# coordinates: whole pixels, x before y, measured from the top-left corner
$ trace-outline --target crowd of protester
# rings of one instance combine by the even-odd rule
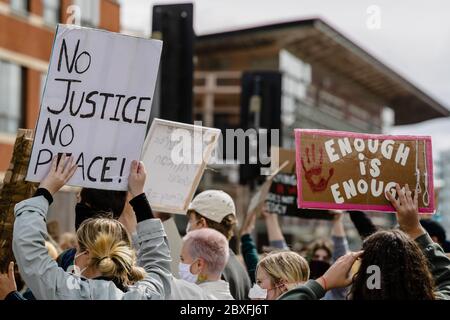
[[[330,212],[333,217],[330,238],[312,241],[302,255],[292,250],[285,239],[276,214],[267,212],[266,207],[248,213],[238,233],[234,234],[237,227],[236,206],[229,194],[219,190],[207,190],[196,195],[190,204],[187,213],[188,223],[182,243],[178,273],[173,275],[171,268],[172,257],[162,219],[163,214],[152,210],[144,192],[147,173],[142,162],[132,161],[128,192],[101,190],[85,188],[81,190],[75,210],[75,234],[62,234],[57,244],[48,234],[46,224],[48,210],[54,196],[67,182],[76,170],[72,157],[63,156],[60,161],[54,157],[49,174],[41,183],[34,196],[16,205],[13,235],[13,250],[15,259],[0,276],[0,299],[13,300],[122,299],[211,300],[245,300],[249,299],[270,300],[382,300],[386,299],[429,300],[450,299],[450,260],[445,253],[450,250],[444,229],[436,221],[419,219],[417,193],[408,186],[396,186],[396,197],[389,191],[385,194],[396,211],[397,229],[383,230],[373,224],[369,216],[362,212]],[[253,238],[257,218],[264,219],[271,251],[263,254],[259,252]],[[348,214],[362,241],[362,247],[356,252],[350,252],[343,220],[344,215]],[[230,240],[237,235],[240,243],[239,253],[230,249]]]

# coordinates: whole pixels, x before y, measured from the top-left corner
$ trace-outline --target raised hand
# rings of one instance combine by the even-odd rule
[[[75,172],[77,168],[77,164],[73,164],[74,156],[67,157],[66,154],[63,154],[58,164],[58,158],[56,154],[52,161],[50,170],[48,174],[44,180],[40,182],[39,188],[46,188],[52,196],[58,191],[68,182]]]
[[[323,150],[321,147],[319,150],[319,159],[316,158],[316,153],[315,146],[316,145],[312,144],[311,157],[309,147],[306,148],[306,162],[302,156],[301,162],[303,170],[305,174],[305,178],[308,184],[313,192],[320,192],[324,191],[327,187],[330,180],[334,173],[334,169],[330,168],[328,173],[328,177],[326,178],[322,175],[323,167]]]
[[[0,300],[4,300],[8,294],[12,292],[17,290],[14,274],[14,262],[10,262],[9,266],[8,267],[8,273],[6,274],[0,274]]]
[[[342,288],[346,287],[351,284],[352,278],[350,272],[353,265],[358,258],[362,255],[363,251],[357,252],[350,252],[345,255],[340,257],[326,272],[323,276],[317,279],[317,280],[325,290],[329,290],[337,288]]]
[[[264,206],[262,208],[261,212],[261,216],[265,219],[269,219],[273,217],[274,215],[271,211],[270,213],[266,204],[264,204]]]
[[[407,183],[403,191],[398,183],[396,185],[396,190],[398,195],[398,199],[396,199],[391,192],[387,191],[386,196],[389,200],[396,211],[397,220],[399,224],[400,229],[406,233],[412,238],[414,239],[420,236],[426,232],[421,225],[419,221],[418,204],[418,192],[415,192],[414,197],[412,197],[412,193]]]
[[[344,213],[342,210],[329,210],[329,213],[333,215],[333,222],[336,223],[342,222],[343,217]]]
[[[144,187],[146,179],[147,173],[144,166],[143,162],[139,161],[133,160],[131,164],[131,168],[130,173],[128,180],[128,183],[129,191],[133,197],[135,197],[143,193],[144,193]]]
[[[255,227],[256,219],[258,210],[254,210],[251,212],[247,213],[242,227],[239,232],[240,237],[241,236],[252,233]]]
[[[337,210],[329,210],[330,214],[333,214],[333,222],[332,233],[331,231],[332,236],[343,237],[347,236],[346,235],[345,230],[343,222],[343,215],[344,215],[343,211]]]

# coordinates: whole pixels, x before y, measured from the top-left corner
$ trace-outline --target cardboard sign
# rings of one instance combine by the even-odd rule
[[[52,158],[55,154],[66,153],[72,154],[78,166],[76,173],[68,183],[69,185],[114,190],[126,190],[131,161],[139,159],[144,141],[156,82],[162,45],[161,41],[138,38],[100,30],[79,27],[72,25],[58,25],[55,36],[50,63],[39,115],[30,163],[27,174],[27,181],[40,182],[48,173]]]
[[[277,148],[277,151],[273,148],[271,152],[272,155],[278,154],[279,163],[285,163],[285,166],[273,177],[271,185],[267,195],[266,204],[269,212],[281,215],[294,216],[300,218],[329,220],[334,218],[327,210],[321,210],[299,209],[297,206],[297,183],[295,159],[295,150],[291,150],[282,148]],[[273,158],[272,165],[277,165],[277,160]]]
[[[196,190],[211,155],[220,135],[220,130],[158,119],[154,119],[146,140],[142,158],[148,173],[145,189],[149,202],[154,210],[168,213],[185,214]]]
[[[38,186],[36,183],[25,182],[25,176],[30,157],[33,140],[33,130],[29,129],[18,129],[18,131],[13,150],[12,158],[2,184],[0,186],[0,273],[6,273],[10,261],[14,261],[14,255],[12,249],[13,228],[15,217],[14,212],[14,208],[17,203],[31,197],[35,192]]]
[[[425,136],[397,136],[366,134],[320,130],[309,130],[295,129],[297,177],[298,181],[298,208],[343,209],[395,212],[385,195],[385,191],[394,191],[396,182],[402,187],[407,183],[413,192],[416,188],[419,192],[419,212],[428,213],[433,213],[435,209],[433,181],[433,166],[431,137]]]

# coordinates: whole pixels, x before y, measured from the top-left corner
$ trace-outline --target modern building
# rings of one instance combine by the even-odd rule
[[[45,82],[55,29],[57,23],[74,24],[120,32],[120,6],[118,1],[106,0],[0,0],[0,183],[9,164],[16,134],[18,128],[29,128],[34,129],[38,115],[41,97]],[[74,209],[75,196],[74,192],[61,192],[56,198],[49,215],[50,220],[54,217],[58,217],[59,226],[61,231],[72,230],[74,223],[74,215],[68,208]],[[61,212],[66,212],[67,218],[61,216]]]
[[[283,74],[283,88],[282,117],[283,127],[310,127],[379,133],[382,129],[382,113],[385,106],[395,111],[395,125],[414,123],[438,117],[450,115],[450,111],[416,86],[367,52],[330,25],[319,18],[288,22],[226,32],[202,35],[196,38],[196,69],[204,77],[210,72],[216,72],[219,80],[223,71],[233,71],[236,78],[241,71],[258,70],[280,70]],[[198,89],[196,114],[201,115],[203,93]],[[226,86],[220,86],[217,96],[225,94]],[[228,105],[229,113],[236,113],[232,105]],[[234,117],[230,117],[230,126],[236,123]],[[219,108],[216,118],[225,108]],[[292,135],[290,130],[284,130],[288,136]],[[224,78],[232,76],[225,73]]]
[[[439,156],[437,168],[437,176],[440,182],[440,186],[438,196],[438,203],[437,216],[440,222],[444,227],[450,236],[450,150],[446,150],[441,152]]]

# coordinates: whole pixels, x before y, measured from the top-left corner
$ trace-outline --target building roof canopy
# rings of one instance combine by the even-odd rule
[[[285,48],[308,63],[318,64],[349,79],[358,83],[372,93],[395,111],[396,124],[407,124],[450,115],[449,110],[406,79],[371,55],[321,19],[316,18],[305,20],[287,22],[232,31],[202,35],[197,38],[196,49],[197,53],[204,53],[249,48],[274,46],[281,50]]]

